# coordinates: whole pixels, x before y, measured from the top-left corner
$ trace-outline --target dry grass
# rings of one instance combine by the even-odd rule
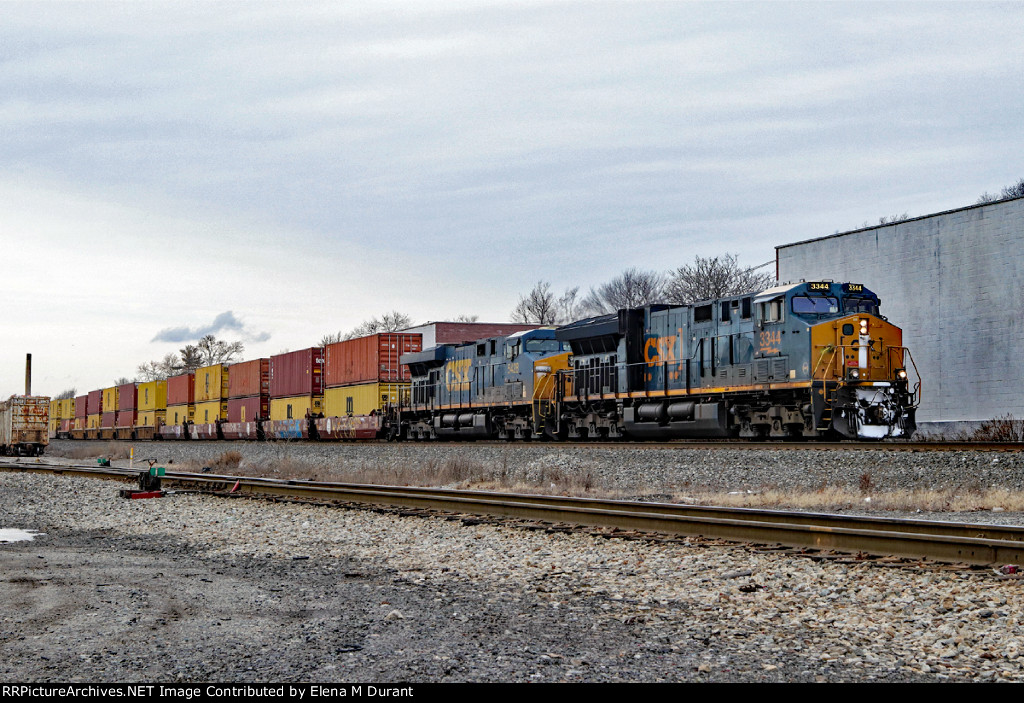
[[[1001,510],[1011,512],[1024,511],[1024,492],[1004,489],[990,489],[952,488],[939,490],[929,489],[877,492],[827,487],[812,491],[782,491],[775,489],[747,492],[722,493],[708,492],[692,492],[672,496],[675,502],[737,507],[762,507],[825,510],[858,510],[904,512],[964,512]]]
[[[82,442],[59,453],[51,449],[48,453],[78,460],[94,458],[108,458],[112,460],[129,459],[130,446],[114,441],[106,442]]]
[[[510,470],[508,461],[504,458],[497,462],[483,462],[456,456],[441,460],[431,459],[421,464],[388,465],[380,461],[366,462],[354,467],[330,466],[321,462],[299,461],[287,457],[267,462],[246,465],[246,474],[296,480],[311,480],[406,486],[440,486],[463,489],[487,490],[597,497],[614,497],[611,491],[602,490],[591,471],[577,472],[546,467],[528,477]]]
[[[1003,442],[1024,442],[1024,420],[1015,419],[1011,413],[1005,416],[986,421],[968,437],[969,440],[976,441]]]

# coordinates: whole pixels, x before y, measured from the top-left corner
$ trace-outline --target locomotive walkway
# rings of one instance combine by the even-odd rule
[[[195,473],[167,472],[162,481],[187,489],[229,496],[250,496],[349,505],[369,505],[466,515],[479,515],[600,528],[613,537],[617,531],[693,536],[760,545],[782,545],[797,548],[974,564],[1020,564],[1024,559],[1024,528],[1018,527],[781,511],[606,500],[523,494],[259,478]],[[104,478],[136,479],[141,470],[60,463],[50,460],[25,459],[0,462],[0,470],[25,471]]]

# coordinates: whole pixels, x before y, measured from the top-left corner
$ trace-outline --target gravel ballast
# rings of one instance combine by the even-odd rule
[[[42,531],[34,541],[0,544],[2,624],[6,639],[0,672],[6,681],[138,681],[831,681],[1020,680],[1024,677],[1017,627],[1022,623],[1021,582],[987,571],[888,567],[815,561],[727,546],[619,540],[345,509],[188,495],[139,502],[117,498],[119,483],[93,479],[0,472],[0,527]]]

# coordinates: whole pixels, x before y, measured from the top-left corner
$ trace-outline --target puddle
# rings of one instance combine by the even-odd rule
[[[30,541],[35,537],[45,535],[45,533],[39,533],[26,530],[6,528],[0,529],[0,543],[6,543],[22,541]]]

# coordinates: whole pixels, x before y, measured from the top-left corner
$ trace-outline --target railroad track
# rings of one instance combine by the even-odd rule
[[[541,447],[571,450],[592,448],[609,449],[725,449],[748,450],[827,450],[936,452],[956,451],[1024,452],[1024,442],[929,441],[907,441],[897,440],[872,442],[856,441],[768,441],[727,440],[675,440],[662,442],[652,441],[595,441],[585,440],[569,442],[476,440],[460,441],[414,441],[400,443],[394,446],[459,447],[481,446],[517,448]],[[366,446],[395,444],[384,440],[361,440],[353,442],[330,442],[299,440],[282,440],[276,443],[284,445],[292,443],[322,447],[329,446]],[[236,442],[249,446],[251,442],[240,440],[202,441],[213,446],[230,446]],[[141,442],[125,440],[105,440],[124,445],[137,445]],[[171,442],[180,440],[161,440],[157,442],[141,441],[145,446],[159,446],[161,442]],[[192,444],[198,440],[187,440]]]
[[[728,508],[537,495],[260,478],[176,472],[168,472],[162,480],[187,488],[196,487],[213,492],[324,502],[411,508],[449,513],[498,516],[553,523],[562,523],[640,532],[704,537],[761,545],[779,544],[791,547],[974,564],[1024,564],[1024,527],[944,522],[738,508]],[[29,459],[0,462],[0,470],[72,475],[133,480],[142,469],[50,463]]]

